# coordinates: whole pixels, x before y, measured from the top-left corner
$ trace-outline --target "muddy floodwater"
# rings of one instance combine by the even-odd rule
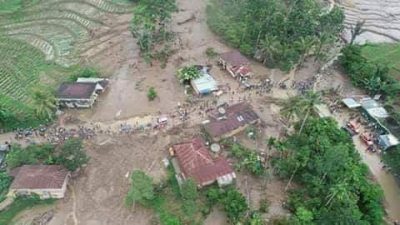
[[[371,172],[374,176],[377,181],[380,185],[384,192],[385,200],[384,204],[388,215],[391,219],[400,220],[400,189],[393,175],[382,168],[383,165],[379,156],[377,153],[372,153],[365,150],[366,146],[361,142],[359,136],[354,137],[354,141],[356,148],[359,152],[361,156],[363,161],[367,164]]]

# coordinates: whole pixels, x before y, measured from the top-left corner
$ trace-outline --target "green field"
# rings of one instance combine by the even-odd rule
[[[362,49],[362,54],[369,60],[377,63],[381,63],[386,65],[389,66],[390,70],[390,74],[397,79],[400,80],[400,44],[366,44]]]
[[[42,122],[36,120],[33,111],[31,96],[31,89],[39,84],[49,85],[54,88],[68,77],[81,62],[80,51],[91,38],[90,31],[106,26],[103,21],[104,15],[131,13],[131,8],[127,0],[27,0],[0,0],[0,110],[10,112],[16,121],[1,128],[11,128],[19,126],[34,126]]]

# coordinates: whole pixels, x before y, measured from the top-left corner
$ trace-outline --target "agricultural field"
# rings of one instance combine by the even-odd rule
[[[48,85],[54,89],[58,83],[64,81],[79,65],[87,65],[94,53],[83,55],[87,51],[112,38],[111,34],[119,26],[128,24],[129,20],[120,20],[125,15],[130,14],[132,6],[125,0],[85,0],[81,1],[59,0],[0,0],[0,52],[1,56],[0,67],[0,107],[10,113],[21,122],[20,124],[32,125],[33,112],[31,102],[31,90],[38,85]]]
[[[387,65],[390,69],[390,74],[397,79],[400,80],[400,44],[368,44],[363,47],[362,52],[362,53],[365,57],[371,61],[378,63],[381,63]]]

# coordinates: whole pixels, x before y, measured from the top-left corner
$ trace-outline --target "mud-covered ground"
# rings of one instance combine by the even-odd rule
[[[213,64],[212,75],[222,84],[229,86],[234,93],[230,92],[221,96],[217,101],[234,103],[245,98],[251,103],[266,125],[263,131],[264,136],[258,141],[257,150],[267,152],[264,140],[271,136],[278,137],[284,126],[279,122],[279,107],[273,103],[276,99],[283,99],[296,93],[291,90],[273,89],[271,93],[260,96],[253,91],[245,92],[239,88],[238,83],[217,67],[215,61],[210,61],[203,52],[210,46],[220,53],[231,49],[209,30],[205,21],[206,1],[190,0],[178,0],[179,12],[173,16],[172,29],[177,33],[176,54],[170,57],[167,67],[163,69],[156,63],[151,66],[141,60],[135,41],[129,31],[130,15],[106,17],[105,20],[113,21],[115,25],[111,31],[94,30],[94,38],[82,54],[86,62],[100,67],[106,76],[110,76],[111,86],[92,110],[72,111],[65,112],[80,119],[84,123],[101,122],[111,124],[118,124],[138,116],[165,114],[170,114],[176,111],[176,106],[187,99],[184,90],[175,77],[176,71],[180,66],[194,64]],[[185,128],[175,128],[171,131],[129,135],[100,135],[86,143],[87,154],[92,158],[80,176],[74,179],[69,188],[66,198],[56,202],[54,218],[50,221],[50,225],[93,225],[124,224],[145,225],[150,224],[154,215],[151,211],[136,206],[135,212],[124,207],[123,200],[129,187],[129,172],[135,169],[144,170],[156,180],[162,179],[166,173],[161,161],[166,155],[166,149],[168,145],[199,133],[199,127],[195,126],[202,118],[195,118],[201,103],[214,101],[214,97],[204,97],[194,108],[190,124]],[[281,207],[285,197],[284,188],[286,184],[272,176],[265,180],[256,179],[246,174],[238,173],[238,189],[246,196],[251,207],[257,209],[260,198],[267,198],[270,203],[270,211],[266,217],[284,216],[288,213]],[[258,63],[252,61],[252,67],[257,78],[262,79],[269,78],[276,82],[289,78],[299,81],[309,78],[315,74],[317,66],[311,58],[302,69],[292,74],[286,75],[278,70],[266,68]],[[332,71],[331,75],[324,75],[315,86],[317,90],[340,87],[342,96],[363,94],[352,87],[349,81],[338,72]],[[226,225],[226,215],[216,207],[205,221],[205,225]],[[51,209],[45,207],[24,212],[18,216],[19,223],[24,224],[39,214]],[[154,102],[148,102],[146,92],[150,86],[155,87],[159,96]],[[243,137],[238,137],[245,145],[254,148],[256,144]],[[194,16],[195,19],[181,25],[177,24]]]

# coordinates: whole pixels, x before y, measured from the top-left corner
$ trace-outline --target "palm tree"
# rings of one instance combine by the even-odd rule
[[[55,98],[54,94],[47,89],[42,87],[37,87],[32,90],[32,97],[34,108],[35,113],[38,118],[45,119],[50,119],[52,118],[57,107]]]
[[[306,121],[310,115],[315,106],[316,105],[321,103],[321,98],[319,93],[308,91],[302,97],[301,103],[298,104],[301,106],[300,110],[300,114],[305,115],[302,122],[299,132],[300,135],[304,127]]]
[[[291,121],[297,116],[298,116],[298,111],[300,106],[299,104],[301,101],[301,96],[294,96],[282,102],[281,103],[281,107],[280,112],[284,118],[290,122]]]
[[[264,57],[263,64],[265,65],[269,60],[272,64],[276,62],[274,62],[274,56],[279,53],[280,49],[281,49],[281,45],[276,36],[270,36],[266,35],[265,37],[260,43],[261,52],[262,52]]]
[[[302,118],[302,123],[299,132],[300,135],[302,131],[306,121],[310,115],[315,106],[321,102],[320,95],[317,93],[311,91],[307,91],[304,95],[292,97],[281,103],[281,107],[282,106],[280,111],[284,118],[290,121],[294,119],[295,117],[299,119]]]
[[[308,36],[306,37],[302,37],[297,41],[294,43],[295,47],[300,53],[301,57],[299,61],[298,66],[301,67],[305,60],[305,59],[310,52],[310,51],[315,44],[316,42],[315,38]]]
[[[329,190],[329,194],[327,195],[327,199],[326,206],[331,206],[333,200],[335,199],[339,201],[342,201],[350,198],[349,192],[349,188],[347,183],[345,182],[347,181],[343,181],[336,184],[332,187]]]

